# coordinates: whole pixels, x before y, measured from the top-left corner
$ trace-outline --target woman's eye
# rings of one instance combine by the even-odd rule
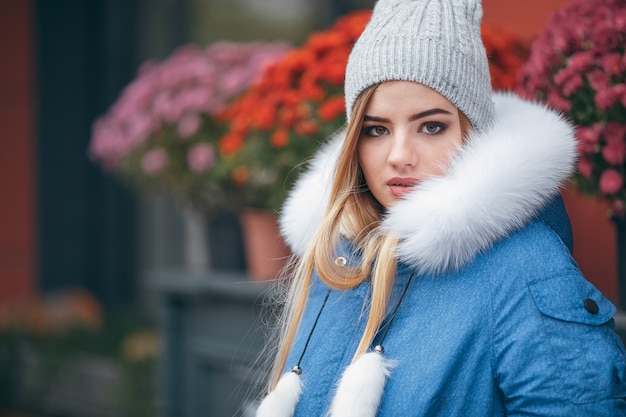
[[[374,137],[377,137],[385,135],[387,133],[387,129],[385,127],[381,126],[372,126],[364,128],[364,131],[366,135]]]
[[[439,123],[431,122],[427,123],[425,123],[422,127],[421,131],[424,133],[431,134],[437,134],[442,132],[445,128],[445,126]]]

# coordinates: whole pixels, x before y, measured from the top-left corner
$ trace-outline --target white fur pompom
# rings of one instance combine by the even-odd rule
[[[390,375],[391,363],[385,359],[381,352],[373,351],[361,355],[354,363],[347,367],[342,376],[331,405],[330,417],[376,417],[383,393],[386,379]]]
[[[301,394],[302,390],[302,382],[300,376],[295,372],[289,372],[286,373],[281,377],[274,390],[267,395],[262,401],[259,406],[256,413],[256,417],[292,417]]]

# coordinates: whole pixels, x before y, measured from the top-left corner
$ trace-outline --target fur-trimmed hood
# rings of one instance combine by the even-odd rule
[[[528,224],[549,201],[554,198],[573,171],[576,158],[576,143],[573,133],[573,126],[561,116],[539,104],[525,101],[510,93],[496,93],[493,97],[495,108],[494,122],[486,131],[474,134],[453,159],[445,175],[423,181],[418,188],[392,207],[384,217],[382,229],[401,237],[398,254],[400,260],[408,263],[422,272],[437,273],[460,268],[497,241]],[[344,137],[343,131],[332,139],[318,152],[309,169],[298,181],[284,204],[280,218],[281,232],[294,253],[302,255],[325,213],[337,159]]]

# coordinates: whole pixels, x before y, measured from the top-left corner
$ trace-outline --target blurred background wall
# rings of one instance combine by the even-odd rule
[[[33,9],[29,1],[15,1],[10,4],[4,2],[0,8],[0,52],[3,57],[0,67],[0,125],[2,129],[1,142],[4,148],[0,155],[0,191],[2,196],[0,206],[0,303],[14,297],[32,293],[36,288],[35,247],[36,243],[35,208],[35,156],[34,71],[33,43],[34,29]]]

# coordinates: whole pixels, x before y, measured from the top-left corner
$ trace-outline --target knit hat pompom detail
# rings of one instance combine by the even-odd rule
[[[479,0],[378,0],[370,21],[354,46],[347,64],[345,82],[346,111],[349,119],[356,98],[368,87],[385,81],[400,80],[418,82],[433,89],[445,97],[466,115],[476,130],[484,130],[492,121],[494,112],[488,62],[481,36],[482,7]]]

